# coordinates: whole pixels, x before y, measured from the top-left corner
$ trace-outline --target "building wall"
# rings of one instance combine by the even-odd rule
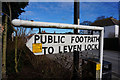
[[[115,25],[111,26],[105,26],[104,29],[104,38],[114,38],[115,36]]]
[[[119,34],[119,26],[118,25],[114,25],[112,26],[104,26],[104,38],[118,38]],[[80,34],[89,34],[89,30],[80,30]],[[93,35],[99,35],[99,31],[93,31]]]
[[[115,25],[115,37],[118,38],[119,36],[119,26],[117,25]]]
[[[119,34],[119,26],[118,25],[115,25],[111,26],[105,26],[104,29],[104,38],[117,38]]]

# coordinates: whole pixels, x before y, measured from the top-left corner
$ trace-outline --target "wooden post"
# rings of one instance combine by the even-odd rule
[[[74,51],[73,54],[73,75],[72,80],[79,80],[78,69],[79,71],[79,51]],[[79,0],[75,0],[74,3],[74,24],[78,24],[79,26]],[[74,34],[78,34],[78,29],[74,29]]]
[[[3,48],[2,61],[2,78],[5,79],[6,77],[6,54],[7,42],[7,21],[8,19],[6,15],[5,17],[5,22],[4,26],[3,39]]]
[[[74,24],[80,25],[79,24],[79,0],[75,0],[74,5]],[[74,34],[78,34],[78,29],[74,29]]]
[[[79,80],[80,78],[78,73],[79,67],[79,51],[74,51],[73,54],[73,75],[72,80]]]
[[[16,74],[18,72],[18,68],[16,67],[18,67],[17,56],[17,33],[16,31],[15,43],[15,68]]]

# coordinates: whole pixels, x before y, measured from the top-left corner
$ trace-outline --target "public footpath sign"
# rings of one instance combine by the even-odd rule
[[[103,56],[103,47],[104,39],[103,41],[104,37],[104,28],[102,27],[93,26],[77,25],[70,24],[54,23],[42,22],[30,21],[15,19],[13,21],[12,19],[12,24],[17,27],[34,28],[53,28],[70,29],[75,29],[88,30],[99,31],[100,34],[98,35],[83,35],[67,34],[36,34],[32,36],[30,40],[26,43],[27,47],[36,55],[52,54],[59,53],[73,52],[75,50],[81,51],[86,50],[98,49],[98,45],[99,47],[99,52],[100,64],[99,66],[98,64],[98,70],[100,65],[100,78],[100,80],[102,79],[102,72]]]
[[[36,55],[52,54],[58,53],[62,53],[73,52],[74,50],[79,51],[90,50],[99,49],[99,35],[83,35],[75,34],[77,35],[73,34],[34,34],[28,41],[26,44],[27,47]]]

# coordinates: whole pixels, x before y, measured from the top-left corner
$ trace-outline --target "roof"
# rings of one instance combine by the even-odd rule
[[[93,24],[92,22],[91,26],[102,26],[100,27],[106,26],[119,25],[119,21],[111,17],[109,18],[104,19],[100,20],[96,20]]]

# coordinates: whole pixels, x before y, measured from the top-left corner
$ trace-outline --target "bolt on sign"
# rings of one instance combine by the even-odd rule
[[[98,49],[99,47],[99,35],[81,35],[77,34],[79,35],[71,34],[34,34],[29,40],[26,44],[27,47],[36,55],[52,54],[58,53],[62,53],[73,52],[74,50],[78,51],[91,50]]]

